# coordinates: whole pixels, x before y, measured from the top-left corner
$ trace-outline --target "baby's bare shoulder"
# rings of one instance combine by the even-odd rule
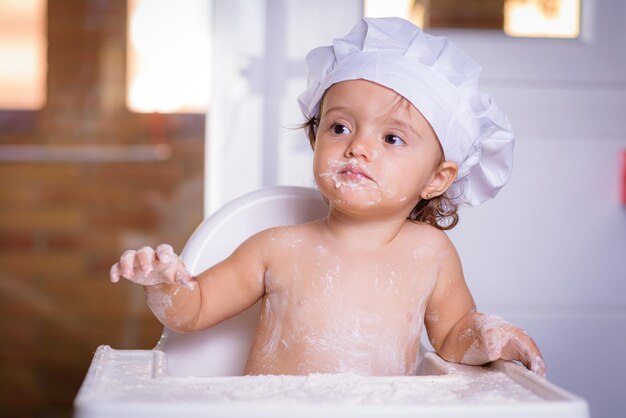
[[[404,241],[403,244],[415,250],[429,250],[429,252],[438,253],[447,252],[455,248],[445,231],[438,229],[429,224],[418,222],[407,222],[402,236]]]
[[[258,247],[275,249],[286,246],[292,247],[296,244],[300,244],[309,239],[315,232],[315,228],[313,224],[297,224],[295,225],[279,226],[266,229],[255,234],[248,239],[250,245],[253,245]]]

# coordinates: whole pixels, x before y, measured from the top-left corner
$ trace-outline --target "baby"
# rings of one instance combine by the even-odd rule
[[[313,170],[317,187],[329,204],[328,215],[312,223],[267,229],[247,239],[226,259],[193,278],[169,245],[126,251],[111,269],[111,282],[124,278],[143,285],[149,306],[162,323],[179,332],[202,330],[240,313],[261,299],[261,314],[244,372],[248,374],[296,374],[353,372],[368,375],[410,375],[415,373],[423,323],[435,352],[448,361],[479,365],[501,358],[518,361],[539,375],[544,375],[544,362],[536,345],[524,331],[496,317],[478,313],[464,279],[459,256],[443,230],[452,228],[459,219],[455,208],[461,204],[476,205],[495,195],[510,177],[513,138],[507,118],[490,98],[476,90],[480,67],[445,38],[429,36],[410,23],[398,18],[362,19],[346,37],[335,40],[333,46],[316,48],[307,55],[309,73],[308,88],[298,99],[308,121],[305,127],[314,150]]]

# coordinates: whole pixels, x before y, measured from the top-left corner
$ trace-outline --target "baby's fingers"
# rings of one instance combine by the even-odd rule
[[[142,270],[145,275],[149,275],[153,270],[153,263],[155,260],[155,251],[150,247],[147,246],[140,249],[137,253],[136,257]]]
[[[182,261],[174,251],[172,247],[168,244],[161,244],[156,249],[156,257],[161,266],[163,274],[168,283],[175,283],[186,287],[192,290],[196,282],[195,278],[187,271],[186,267]]]
[[[119,282],[120,278],[120,268],[119,263],[116,263],[111,267],[110,272],[110,282],[115,283]]]
[[[503,359],[510,360],[519,361],[527,368],[540,376],[545,377],[545,363],[541,354],[536,344],[525,332],[519,330],[513,334],[509,340],[503,354]]]
[[[114,264],[110,271],[110,280],[115,283],[124,278],[142,285],[153,285],[162,283],[171,284],[177,284],[192,289],[196,282],[195,278],[188,272],[183,262],[174,252],[173,248],[167,244],[161,244],[156,249],[146,246],[138,250],[127,250],[121,257],[118,263]]]
[[[119,262],[119,266],[120,276],[128,279],[132,279],[134,275],[134,267],[136,259],[137,253],[135,250],[127,250],[122,255]]]
[[[175,255],[174,251],[171,245],[167,244],[160,244],[156,249],[156,255],[159,261],[164,264],[169,264],[174,259]]]

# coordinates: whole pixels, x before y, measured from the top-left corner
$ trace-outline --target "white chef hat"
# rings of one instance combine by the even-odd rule
[[[458,166],[458,177],[446,194],[454,203],[475,206],[493,197],[508,180],[511,172],[514,137],[507,117],[489,95],[478,91],[478,82],[482,69],[478,64],[446,38],[427,34],[408,21],[398,18],[362,18],[347,36],[334,40],[333,45],[316,48],[307,53],[308,87],[297,99],[306,118],[316,117],[325,91],[334,84],[344,80],[365,79],[394,90],[414,105],[431,124],[441,144],[446,160],[456,162]]]

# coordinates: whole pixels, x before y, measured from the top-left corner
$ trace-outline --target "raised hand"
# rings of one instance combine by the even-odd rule
[[[176,284],[184,286],[188,288],[193,288],[195,284],[195,279],[187,270],[181,259],[175,253],[172,247],[167,244],[161,244],[155,249],[147,246],[137,250],[128,250],[124,252],[119,261],[112,266],[110,272],[110,282],[117,283],[121,277],[142,285],[154,285],[162,283],[169,284]]]

